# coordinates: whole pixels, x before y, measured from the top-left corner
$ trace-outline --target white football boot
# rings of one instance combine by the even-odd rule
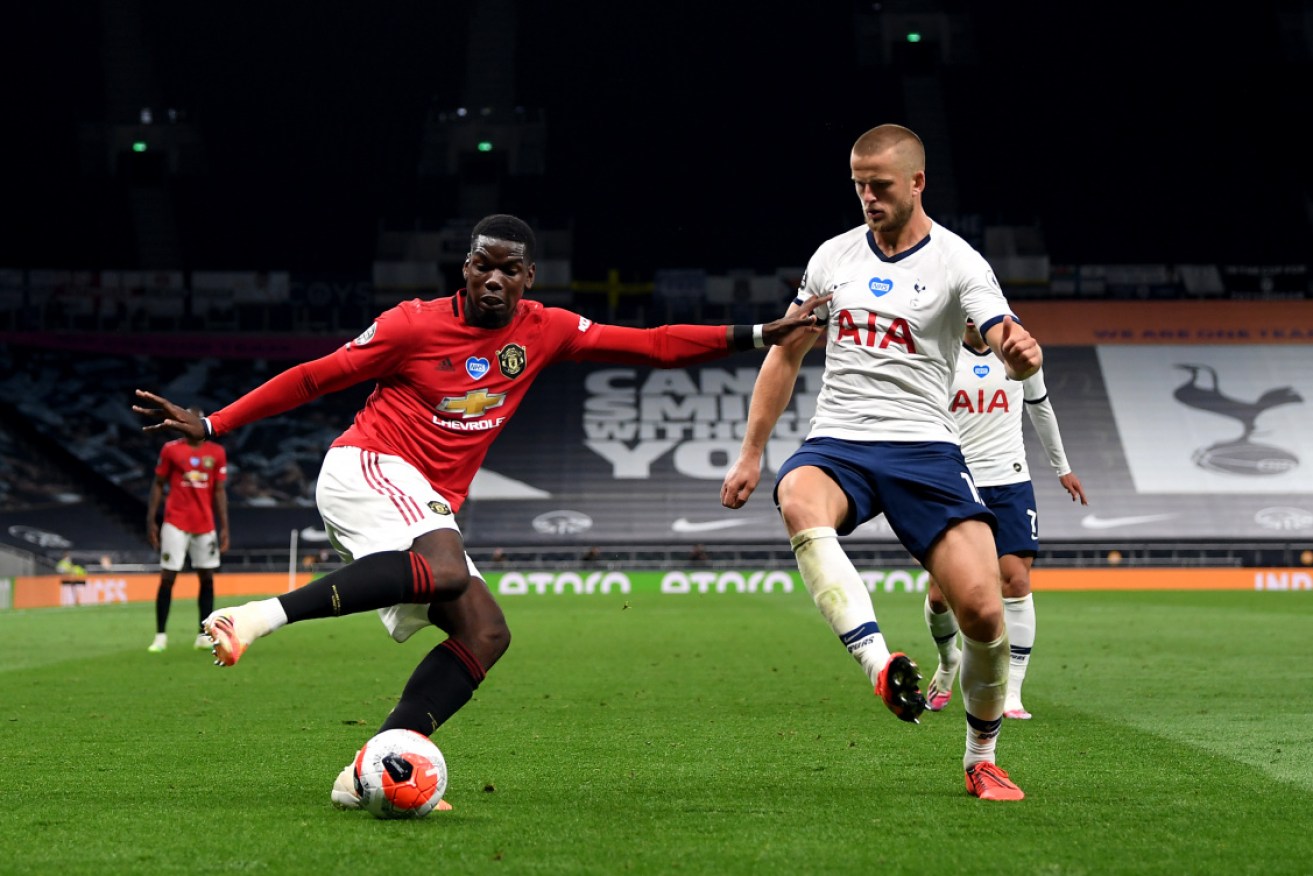
[[[271,627],[258,603],[249,602],[242,605],[218,610],[209,615],[202,624],[203,631],[213,643],[215,666],[234,666],[252,642],[271,631]]]
[[[361,804],[360,796],[356,793],[353,768],[354,760],[347,764],[338,775],[335,781],[330,795],[332,804],[339,809],[359,809]]]

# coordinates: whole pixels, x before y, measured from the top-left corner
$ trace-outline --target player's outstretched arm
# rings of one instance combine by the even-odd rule
[[[157,394],[139,389],[135,393],[138,398],[155,406],[151,407],[136,404],[132,406],[133,411],[150,419],[157,420],[154,424],[143,427],[144,432],[174,431],[194,440],[199,440],[208,437],[207,430],[201,417]]]
[[[824,325],[812,311],[829,299],[827,295],[803,305],[792,304],[784,317],[769,323],[750,325],[669,324],[647,329],[598,324],[592,332],[578,332],[565,356],[581,360],[664,368],[689,366],[719,359],[729,354],[758,348],[797,344],[809,349],[822,337]],[[572,318],[580,318],[568,311],[558,311]]]
[[[322,358],[293,366],[205,418],[198,417],[161,396],[142,390],[136,391],[137,397],[157,406],[133,405],[134,412],[159,422],[143,428],[146,432],[169,430],[194,438],[206,438],[224,434],[243,425],[283,413],[326,394],[338,391],[381,374],[387,365],[386,358],[374,363],[365,363],[366,367],[356,367],[347,357],[347,348],[343,347]]]
[[[799,336],[809,336],[813,339],[823,331],[824,325],[813,312],[816,308],[829,302],[832,296],[813,296],[802,304],[795,307],[790,307],[785,316],[762,326],[762,337],[765,346],[775,346],[787,342],[796,342]]]

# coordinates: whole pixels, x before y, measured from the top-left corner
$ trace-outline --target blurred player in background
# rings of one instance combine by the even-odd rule
[[[1024,406],[1062,486],[1074,501],[1089,504],[1080,481],[1067,462],[1056,417],[1044,383],[1042,369],[1021,382],[1008,379],[1003,364],[985,342],[974,322],[968,318],[947,409],[957,422],[962,451],[980,496],[999,521],[995,539],[1002,585],[1005,623],[1010,647],[1010,672],[1003,716],[1013,719],[1029,719],[1032,715],[1022,706],[1021,691],[1035,639],[1036,623],[1029,573],[1039,546],[1036,502],[1026,458],[1021,417]],[[940,663],[927,689],[927,708],[939,712],[949,703],[961,655],[957,623],[938,584],[932,577],[924,608],[926,621],[940,655]]]
[[[822,244],[812,256],[790,314],[829,294],[833,299],[816,313],[828,321],[825,368],[808,439],[778,470],[775,498],[806,586],[829,626],[860,665],[886,706],[903,720],[916,722],[925,706],[916,665],[903,653],[890,653],[865,584],[837,538],[882,513],[901,542],[940,583],[955,611],[964,638],[961,671],[967,723],[964,765],[967,791],[982,799],[1019,800],[1025,795],[995,763],[996,738],[1001,726],[1008,670],[1008,648],[993,537],[994,517],[975,491],[944,402],[958,356],[964,320],[973,318],[1013,379],[1026,379],[1042,365],[1041,347],[1015,319],[987,262],[960,237],[933,222],[924,210],[925,156],[922,140],[902,125],[881,125],[861,135],[850,152],[851,176],[866,222]],[[796,336],[768,353],[754,387],[741,453],[724,478],[721,500],[726,507],[741,508],[760,481],[764,447],[790,397],[811,338]]]
[[[449,635],[420,662],[380,729],[407,728],[429,736],[466,703],[511,642],[505,617],[466,551],[455,516],[488,449],[544,368],[559,361],[588,361],[661,367],[688,366],[801,335],[810,346],[820,331],[809,305],[769,324],[729,326],[673,325],[644,330],[598,324],[576,313],[522,299],[535,277],[535,236],[528,225],[516,217],[500,214],[483,218],[473,229],[463,272],[467,287],[446,298],[407,301],[381,314],[360,336],[323,358],[291,368],[207,418],[196,417],[157,395],[138,390],[138,397],[158,407],[133,409],[160,421],[145,430],[172,429],[195,439],[226,432],[369,379],[378,383],[352,426],[329,448],[318,481],[316,501],[332,542],[348,564],[291,593],[214,612],[205,622],[219,665],[234,665],[252,642],[288,623],[377,609],[392,638],[400,642],[432,623]],[[352,809],[360,804],[347,765],[330,795],[335,804]]]
[[[156,634],[147,651],[154,653],[167,649],[167,623],[171,607],[172,591],[178,573],[188,558],[199,579],[198,607],[201,624],[212,613],[214,605],[214,572],[220,565],[222,551],[229,549],[229,527],[226,489],[227,465],[226,452],[222,446],[202,435],[175,439],[161,448],[148,500],[147,519],[147,537],[151,547],[160,551],[161,575],[156,598]],[[209,650],[212,643],[202,629],[194,640],[194,648]],[[167,488],[162,527],[158,518],[159,506]],[[198,418],[204,414],[199,408],[189,408],[191,415]]]

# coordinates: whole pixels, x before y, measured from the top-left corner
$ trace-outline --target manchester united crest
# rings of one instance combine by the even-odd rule
[[[499,350],[497,355],[501,372],[506,378],[514,378],[523,372],[526,364],[526,352],[524,347],[513,343],[507,345]]]
[[[450,515],[451,511],[449,506],[443,502],[435,501],[430,501],[428,504],[429,509],[434,513],[441,516],[445,516]]]

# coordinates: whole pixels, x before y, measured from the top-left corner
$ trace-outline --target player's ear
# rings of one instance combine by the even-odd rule
[[[526,290],[532,288],[536,274],[536,263],[530,263],[527,269],[526,275],[525,288]]]

